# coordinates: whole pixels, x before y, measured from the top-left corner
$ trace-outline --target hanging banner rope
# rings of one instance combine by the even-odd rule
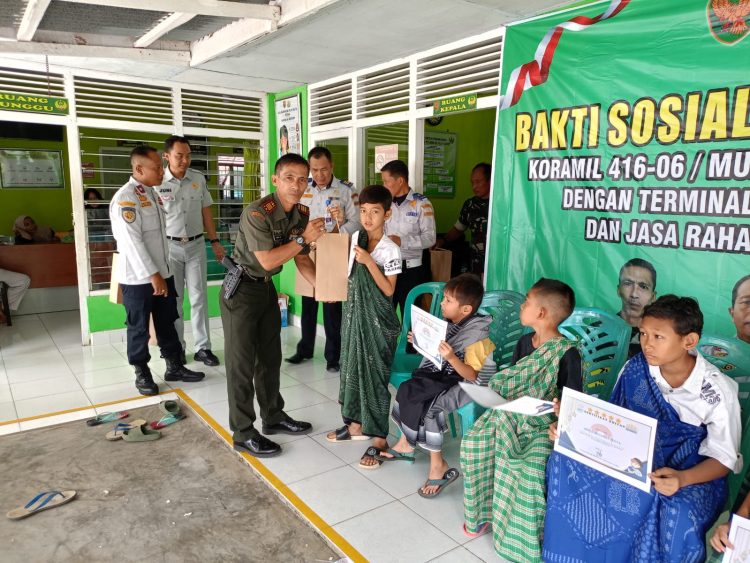
[[[499,106],[500,110],[506,109],[517,103],[524,91],[538,85],[543,84],[547,80],[556,47],[564,30],[575,31],[582,31],[601,21],[614,17],[626,7],[631,0],[612,0],[607,10],[596,17],[577,16],[550,29],[539,44],[536,51],[534,60],[528,62],[513,70],[509,78],[506,92],[501,98]]]

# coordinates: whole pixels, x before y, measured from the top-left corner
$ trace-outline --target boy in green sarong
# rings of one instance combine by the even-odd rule
[[[541,561],[541,540],[546,506],[545,493],[545,467],[552,448],[546,431],[554,415],[528,416],[490,409],[480,417],[462,441],[460,459],[464,474],[464,533],[473,538],[492,529],[494,548],[498,555],[510,561]],[[566,284],[556,280],[542,278],[531,287],[521,308],[520,319],[522,324],[533,329],[533,333],[522,336],[516,347],[511,366],[500,371],[489,381],[489,387],[509,401],[525,396],[551,401],[558,396],[563,385],[580,391],[582,387],[581,358],[574,342],[563,337],[558,330],[558,325],[571,314],[575,306],[575,292]]]
[[[340,387],[339,398],[344,426],[327,434],[327,439],[332,442],[343,442],[372,439],[372,446],[367,449],[360,462],[360,467],[367,469],[377,468],[381,462],[374,457],[387,446],[391,397],[388,388],[390,369],[400,331],[400,323],[391,302],[397,278],[402,269],[400,247],[384,233],[384,223],[391,213],[392,195],[384,186],[372,185],[362,190],[359,196],[361,230],[358,235],[358,244],[354,247],[355,261],[349,279],[347,300],[343,304],[342,325]]]

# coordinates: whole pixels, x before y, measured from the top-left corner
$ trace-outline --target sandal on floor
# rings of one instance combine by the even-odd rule
[[[178,413],[177,415],[171,414],[166,415],[159,420],[160,421],[151,422],[149,426],[153,430],[159,430],[165,427],[175,423],[186,418],[185,414]]]
[[[160,438],[162,433],[157,430],[151,430],[145,425],[138,426],[129,430],[124,430],[122,438],[124,442],[143,442],[152,441]]]
[[[164,415],[179,415],[181,411],[181,408],[178,402],[174,400],[166,400],[159,403],[159,408]]]
[[[415,458],[414,454],[408,454],[397,451],[389,447],[386,451],[388,453],[393,457],[385,456],[381,455],[381,452],[376,456],[378,460],[383,462],[394,461],[406,461],[410,463],[415,463]]]
[[[14,520],[21,519],[41,511],[56,507],[71,501],[76,496],[76,491],[72,490],[64,491],[49,491],[40,493],[23,506],[12,510],[7,513],[8,518]]]
[[[146,424],[146,421],[142,419],[137,419],[128,423],[119,423],[115,425],[112,431],[108,432],[105,436],[106,439],[110,441],[115,441],[123,438],[125,431],[130,430],[138,426]]]
[[[129,417],[129,412],[125,411],[121,411],[117,412],[103,413],[98,415],[92,419],[86,420],[86,424],[91,427],[100,425],[109,422],[120,420]]]
[[[460,475],[459,471],[454,468],[449,468],[444,474],[442,479],[428,479],[422,487],[417,490],[419,495],[424,498],[433,498],[439,495],[445,487],[457,479]],[[433,494],[424,493],[422,489],[428,486],[438,486],[438,488]]]
[[[370,470],[374,469],[378,469],[382,463],[378,456],[379,452],[378,448],[372,447],[368,447],[364,454],[361,458],[359,464],[359,468]],[[370,465],[363,464],[363,461],[368,458],[373,458],[377,463]]]
[[[462,527],[463,529],[463,533],[468,537],[473,539],[483,535],[489,531],[490,531],[491,527],[489,522],[485,522],[479,526],[476,532],[469,532],[466,527],[466,523],[464,523]]]
[[[326,439],[330,442],[334,443],[339,442],[360,441],[371,440],[370,436],[362,435],[351,436],[347,425],[342,426],[342,427],[335,430],[335,436],[336,437],[332,438],[326,435]]]

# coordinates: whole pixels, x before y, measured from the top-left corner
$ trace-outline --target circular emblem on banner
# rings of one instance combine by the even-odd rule
[[[750,0],[708,0],[707,7],[707,17],[709,29],[716,40],[725,44],[734,44],[745,38],[750,31]]]
[[[68,109],[68,105],[67,101],[60,99],[59,99],[55,101],[54,105],[56,109],[63,111]]]

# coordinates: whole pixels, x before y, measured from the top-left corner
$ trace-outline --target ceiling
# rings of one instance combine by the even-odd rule
[[[0,65],[4,58],[43,62],[47,55],[51,65],[102,71],[196,85],[215,85],[246,90],[275,92],[306,83],[316,82],[459,40],[569,4],[568,0],[174,0],[0,0]]]

